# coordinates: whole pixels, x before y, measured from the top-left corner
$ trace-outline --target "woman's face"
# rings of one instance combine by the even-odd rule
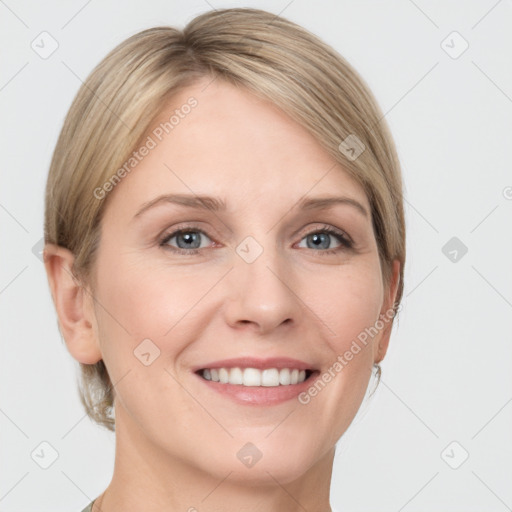
[[[282,484],[293,480],[331,456],[333,447],[354,418],[366,391],[373,363],[383,357],[387,338],[382,331],[362,343],[361,336],[391,305],[384,290],[369,204],[363,189],[327,154],[310,134],[272,105],[218,79],[202,91],[209,79],[183,90],[164,109],[149,133],[156,144],[112,190],[102,223],[102,231],[95,272],[94,331],[116,392],[116,432],[135,461],[153,456],[162,465],[180,463],[194,471],[202,470],[222,480],[230,472],[230,480],[269,481],[268,472]],[[303,384],[255,387],[208,381],[197,373],[198,369],[240,366],[242,371],[231,376],[262,378],[259,372],[244,371],[245,367],[277,368],[262,377],[270,385],[273,378],[287,379],[287,368],[304,368],[316,372]],[[183,109],[168,134],[160,127],[193,96],[198,105]],[[355,202],[316,202],[311,200],[343,197]],[[223,362],[235,358],[254,358],[259,361]],[[201,204],[197,197],[210,197]],[[317,381],[317,392],[309,392]]]

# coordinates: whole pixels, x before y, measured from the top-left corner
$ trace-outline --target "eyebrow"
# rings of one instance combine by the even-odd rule
[[[227,210],[226,202],[220,198],[206,196],[179,194],[165,194],[143,204],[134,216],[134,219],[139,217],[148,210],[159,204],[166,203],[176,204],[190,208],[200,210],[206,210],[218,212]],[[325,196],[327,197],[305,198],[297,203],[296,207],[304,210],[329,209],[336,205],[346,205],[354,207],[357,211],[365,217],[370,218],[367,209],[358,201],[353,198],[342,196]]]

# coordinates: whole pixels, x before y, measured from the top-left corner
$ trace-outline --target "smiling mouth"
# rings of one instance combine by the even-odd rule
[[[300,370],[296,368],[285,368],[279,369],[275,368],[259,369],[249,367],[245,368],[238,367],[228,368],[223,367],[221,368],[204,368],[194,372],[206,380],[223,384],[251,387],[270,387],[291,386],[302,383],[312,377],[311,376],[320,373],[316,370]]]

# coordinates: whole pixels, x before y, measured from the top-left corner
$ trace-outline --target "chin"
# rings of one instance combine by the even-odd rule
[[[229,474],[228,480],[233,483],[237,482],[245,485],[258,486],[275,485],[276,481],[283,485],[293,482],[303,476],[307,471],[318,463],[323,454],[315,452],[312,448],[312,443],[292,443],[288,446],[283,445],[282,438],[273,443],[270,439],[252,442],[248,441],[242,442],[238,440],[232,444],[233,448],[224,450],[220,453],[214,454],[209,459],[208,468],[204,468],[205,460],[201,461],[204,469],[220,480],[224,479]]]

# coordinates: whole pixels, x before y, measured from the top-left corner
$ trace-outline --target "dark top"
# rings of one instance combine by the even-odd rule
[[[87,507],[82,510],[82,512],[92,512],[92,508],[94,501],[94,499]]]

